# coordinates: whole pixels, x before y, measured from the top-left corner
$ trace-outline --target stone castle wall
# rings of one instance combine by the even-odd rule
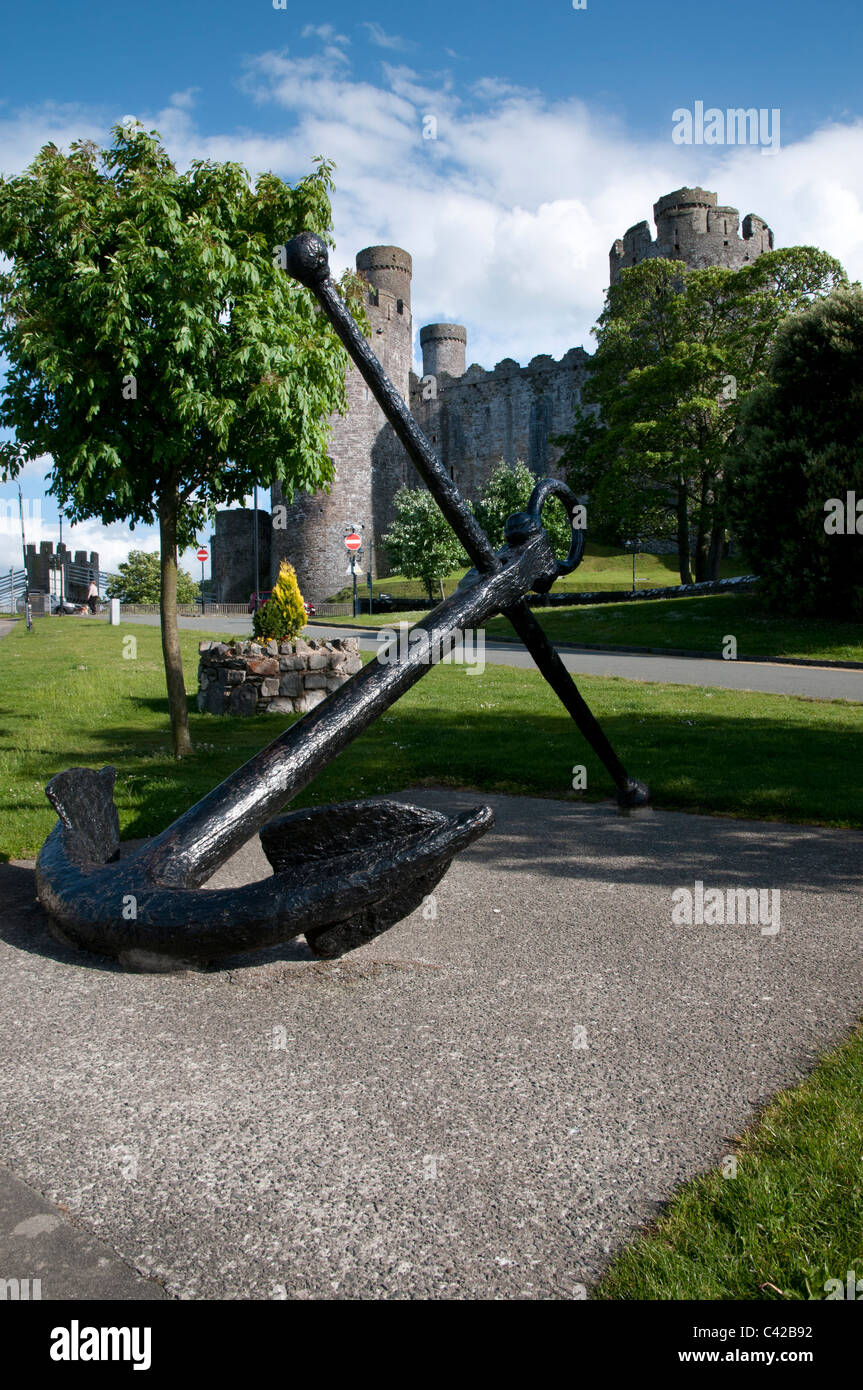
[[[504,359],[490,372],[474,364],[460,378],[444,374],[434,379],[436,395],[430,393],[429,377],[412,378],[410,409],[452,478],[465,496],[474,499],[480,494],[490,474],[502,459],[511,464],[522,459],[538,477],[555,474],[561,450],[550,442],[551,436],[572,430],[575,408],[580,404],[588,356],[583,348],[573,348],[559,361],[544,355],[535,357],[524,369],[512,359]]]
[[[221,603],[247,603],[254,588],[254,508],[248,509],[226,509],[217,512],[215,533],[210,538],[212,562],[212,600]],[[266,510],[258,509],[258,526],[260,585],[262,591],[270,588],[271,556],[271,516]]]
[[[82,550],[71,552],[63,542],[59,543],[55,552],[53,542],[41,541],[37,552],[35,543],[27,543],[25,553],[28,588],[49,594],[59,588],[59,580],[52,581],[52,573],[59,563],[63,569],[63,593],[67,600],[78,603],[85,603],[91,578],[99,582],[99,554],[95,552],[88,553]],[[72,565],[76,571],[74,578],[70,570]]]

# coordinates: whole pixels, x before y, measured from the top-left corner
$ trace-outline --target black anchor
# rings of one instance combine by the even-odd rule
[[[536,484],[527,509],[507,519],[504,547],[496,553],[342,302],[330,275],[326,247],[319,237],[304,232],[287,244],[287,271],[313,292],[474,565],[453,595],[413,629],[407,651],[391,646],[384,661],[372,661],[137,852],[120,861],[118,814],[112,798],[116,769],[70,769],[52,778],[45,791],[59,818],[39,854],[36,871],[37,891],[61,938],[136,968],[165,969],[218,960],[304,935],[314,954],[334,959],[382,933],[416,908],[447,870],[454,856],[493,825],[494,816],[487,805],[453,816],[388,800],[342,803],[271,818],[412,685],[464,634],[498,613],[506,614],[538,667],[612,777],[621,810],[648,803],[648,788],[628,775],[524,598],[529,591],[547,592],[558,577],[572,571],[582,559],[584,539],[575,497],[565,484],[549,477]],[[274,875],[241,888],[201,891],[201,885],[257,830]],[[558,561],[542,524],[540,511],[549,496],[561,497],[574,521],[570,554]]]

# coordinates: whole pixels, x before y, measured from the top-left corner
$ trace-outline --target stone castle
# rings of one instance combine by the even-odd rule
[[[467,331],[460,324],[438,323],[421,327],[422,378],[413,372],[412,265],[410,253],[396,246],[374,246],[358,252],[356,270],[367,281],[371,347],[464,496],[475,499],[498,461],[523,459],[537,476],[555,473],[560,451],[549,439],[571,429],[589,358],[583,347],[573,347],[558,361],[548,355],[535,356],[526,367],[506,358],[489,371],[475,364],[466,368]],[[304,597],[319,603],[349,583],[350,564],[343,540],[348,529],[361,528],[364,544],[360,569],[381,577],[389,572],[381,539],[394,517],[393,498],[400,487],[420,485],[416,472],[354,365],[347,370],[347,415],[333,417],[329,448],[336,472],[329,493],[301,494],[287,509],[286,526],[274,530],[271,519],[285,503],[278,487],[271,491],[272,514],[258,512],[261,589],[272,585],[283,557],[294,565]],[[715,192],[685,188],[662,197],[653,208],[658,237],[653,241],[647,221],[631,227],[610,250],[610,282],[614,283],[624,269],[649,257],[676,259],[695,269],[714,264],[736,269],[773,248],[773,232],[759,216],[747,215],[739,236],[739,213],[734,207],[718,206]],[[253,589],[253,510],[220,510],[212,540],[213,598],[222,602],[245,602]]]

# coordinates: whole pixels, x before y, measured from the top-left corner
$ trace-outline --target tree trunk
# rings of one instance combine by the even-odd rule
[[[677,486],[677,536],[680,582],[684,584],[692,584],[689,530],[689,519],[688,515],[686,486],[684,478],[679,476]]]
[[[177,619],[177,526],[178,500],[175,490],[161,498],[159,507],[161,568],[160,607],[161,634],[172,735],[174,757],[179,758],[192,752],[188,723],[187,701]]]
[[[711,532],[710,547],[708,558],[708,578],[712,581],[717,581],[720,577],[720,563],[723,556],[725,531],[720,519],[715,517]]]
[[[696,539],[695,556],[695,582],[704,582],[708,576],[708,558],[709,540],[708,515],[710,508],[710,492],[708,474],[702,474],[699,515]]]

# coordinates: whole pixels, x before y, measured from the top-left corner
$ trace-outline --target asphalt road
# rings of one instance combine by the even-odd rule
[[[631,680],[692,685],[798,695],[812,698],[863,701],[863,671],[777,664],[675,657],[647,654],[620,654],[559,648],[564,663],[573,674],[618,676]],[[249,633],[249,620],[243,617],[206,617],[202,618],[179,618],[179,625],[183,628],[245,636]],[[516,644],[490,641],[486,643],[485,658],[488,663],[533,668],[534,661],[525,650]],[[346,628],[315,623],[307,630],[321,637],[346,634],[359,635],[362,650],[377,651],[377,634],[375,629]],[[142,616],[123,618],[123,624],[136,623],[158,626],[158,617]]]
[[[623,819],[611,807],[423,789],[407,799],[449,810],[489,801],[498,825],[456,861],[427,906],[342,962],[310,963],[303,941],[209,974],[137,975],[55,944],[33,899],[32,866],[0,864],[0,1134],[0,1268],[7,1277],[42,1278],[42,1298],[104,1296],[106,1279],[123,1296],[198,1299],[578,1299],[679,1184],[733,1153],[733,1141],[767,1098],[809,1071],[817,1054],[848,1034],[863,1008],[863,834],[654,811]],[[751,887],[781,892],[777,925],[674,926],[671,893],[700,879],[709,887]],[[269,871],[254,840],[209,885],[251,881]]]

